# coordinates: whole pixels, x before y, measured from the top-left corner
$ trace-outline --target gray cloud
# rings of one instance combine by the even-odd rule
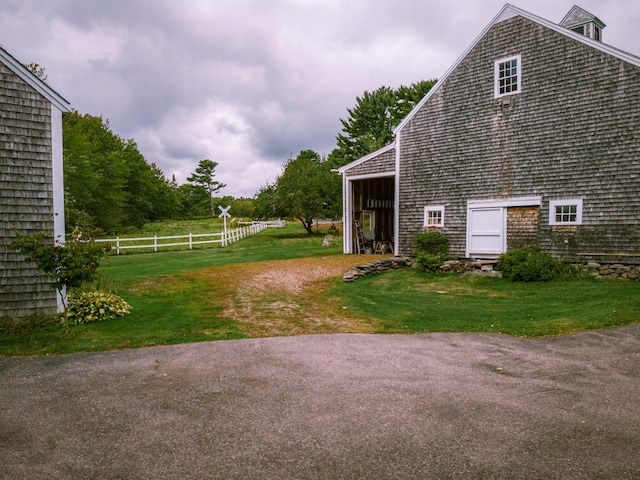
[[[335,146],[335,138],[356,97],[384,85],[395,87],[441,76],[505,4],[502,0],[473,1],[399,0],[395,2],[380,0],[237,0],[230,2],[207,0],[112,0],[108,2],[77,0],[5,0],[0,18],[0,43],[23,63],[35,62],[45,67],[51,84],[80,112],[109,119],[112,130],[125,139],[134,138],[146,159],[159,165],[168,177],[174,173],[180,182],[185,181],[201,159],[208,158],[218,161],[218,179],[228,185],[223,194],[250,196],[280,173],[286,158],[308,148],[327,155]],[[609,26],[604,32],[604,42],[640,55],[640,40],[635,31],[640,15],[640,6],[626,0],[586,0],[578,4],[601,18]],[[521,0],[519,7],[558,23],[575,1]]]

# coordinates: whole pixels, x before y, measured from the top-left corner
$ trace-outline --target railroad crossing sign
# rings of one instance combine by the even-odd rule
[[[218,207],[221,213],[218,216],[224,220],[224,227],[223,240],[222,245],[224,246],[226,245],[227,233],[227,218],[230,217],[229,211],[230,207],[229,205],[225,208],[220,205]]]
[[[223,208],[220,204],[218,207],[221,212],[219,215],[219,218],[226,218],[230,217],[230,214],[228,212],[230,208],[230,206],[228,206],[225,208]]]

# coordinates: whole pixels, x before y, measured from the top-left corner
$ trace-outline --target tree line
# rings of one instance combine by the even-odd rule
[[[166,219],[184,219],[211,215],[214,203],[213,194],[226,185],[213,180],[218,163],[208,159],[201,160],[196,170],[184,185],[178,185],[174,177],[168,179],[156,164],[147,162],[133,140],[124,140],[111,131],[108,120],[86,114],[74,112],[63,116],[65,214],[68,232],[76,225],[95,227],[107,232],[118,231],[128,227],[140,227],[146,223]],[[224,200],[236,204],[237,216],[251,216],[252,210],[246,206],[247,199],[235,199],[226,196]]]
[[[356,98],[356,105],[347,111],[349,115],[342,123],[342,132],[336,136],[337,146],[328,156],[322,156],[313,150],[303,150],[294,158],[287,159],[282,172],[274,181],[260,189],[253,198],[215,197],[226,185],[215,180],[215,170],[219,163],[209,159],[202,160],[184,185],[178,185],[174,177],[168,178],[154,162],[149,163],[140,152],[135,141],[122,139],[111,130],[108,120],[74,111],[63,116],[64,173],[66,222],[69,230],[78,225],[95,227],[107,232],[115,232],[127,227],[139,227],[146,223],[166,219],[181,219],[216,215],[215,208],[218,204],[231,205],[231,214],[237,217],[260,219],[281,218],[300,220],[310,234],[314,218],[339,218],[342,212],[341,180],[334,170],[393,141],[393,129],[422,98],[436,82],[431,80],[393,89],[385,86]]]

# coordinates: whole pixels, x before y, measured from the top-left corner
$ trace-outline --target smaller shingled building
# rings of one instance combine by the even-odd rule
[[[11,250],[8,246],[16,239],[16,232],[27,234],[46,232],[50,233],[50,241],[64,241],[64,200],[63,177],[62,113],[72,111],[69,102],[56,92],[4,49],[0,49],[0,317],[18,318],[33,315],[56,313],[58,306],[58,300],[49,278],[38,272],[34,263],[25,262],[22,256]]]

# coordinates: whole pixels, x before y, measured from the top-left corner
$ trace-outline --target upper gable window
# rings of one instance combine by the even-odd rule
[[[520,93],[521,89],[521,56],[517,55],[509,58],[501,59],[495,62],[494,71],[494,92],[495,98]]]

